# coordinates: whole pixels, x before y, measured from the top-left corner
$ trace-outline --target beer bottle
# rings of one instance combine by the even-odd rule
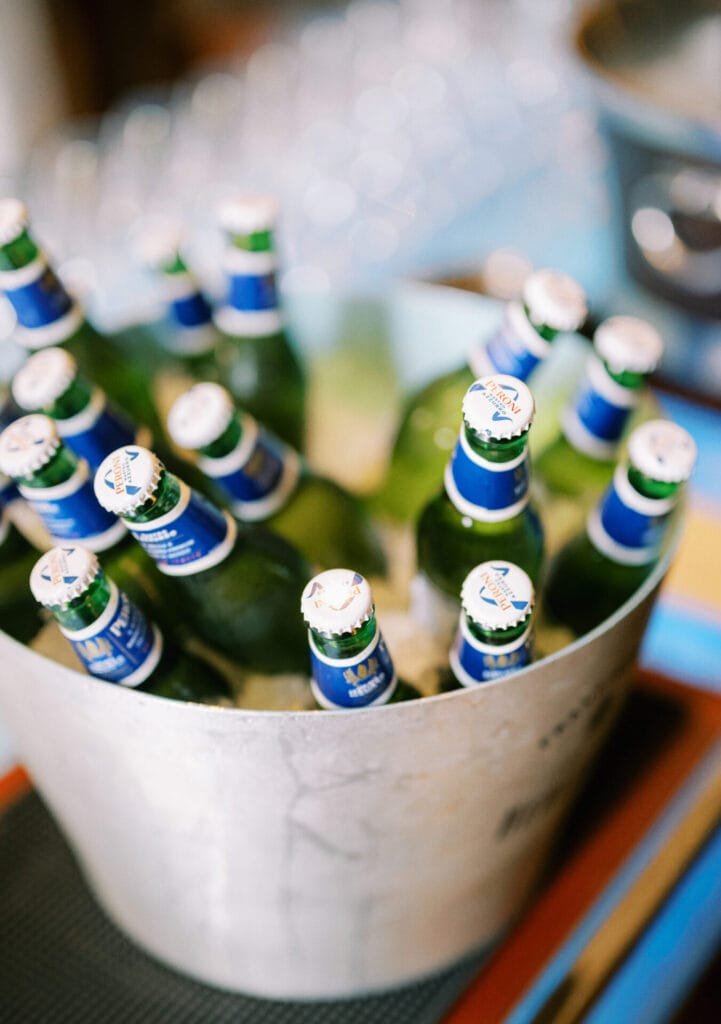
[[[128,411],[137,422],[146,424],[158,437],[160,429],[152,398],[151,382],[145,365],[134,359],[110,338],[100,335],[86,318],[81,305],[71,297],[51,266],[48,259],[31,234],[26,209],[23,203],[13,198],[0,199],[0,288],[14,308],[18,321],[15,338],[26,349],[33,351],[50,346],[63,346],[76,357],[81,370],[123,409]]]
[[[449,656],[453,680],[449,680],[444,689],[473,686],[503,677],[531,663],[533,659],[533,635],[532,616],[534,600],[534,589],[529,576],[521,569],[509,561],[495,560],[476,566],[465,579],[461,593],[461,610],[457,632]]]
[[[309,581],[302,594],[301,611],[308,628],[312,676],[311,687],[318,707],[329,710],[367,707],[415,699],[422,696],[416,688],[398,679],[391,657],[377,623],[371,589],[366,579],[359,572],[337,568],[323,572]]]
[[[77,360],[66,350],[56,346],[39,351],[30,357],[16,374],[12,383],[13,396],[21,409],[33,412],[41,412],[54,419],[59,435],[75,454],[86,459],[91,469],[95,469],[109,452],[122,445],[150,441],[149,432],[142,428],[138,431],[121,412],[109,404],[103,391],[89,382],[78,370]]]
[[[688,432],[671,421],[659,419],[645,422],[631,433],[628,446],[628,462],[617,465],[612,482],[599,502],[589,514],[585,530],[566,544],[553,560],[544,594],[544,613],[552,625],[563,625],[578,636],[592,629],[611,615],[635,592],[654,567],[683,483],[691,474],[696,459],[696,447]]]
[[[160,334],[161,343],[180,368],[197,380],[213,379],[217,376],[216,349],[220,335],[213,321],[212,308],[199,283],[189,268],[182,253],[182,235],[177,225],[169,221],[150,223],[136,241],[136,251],[144,264],[160,276],[167,301],[167,315]]]
[[[314,474],[293,449],[269,433],[250,414],[236,410],[228,392],[218,384],[200,382],[175,401],[168,418],[168,431],[177,445],[199,453],[198,466],[217,486],[234,515],[242,522],[263,522],[298,548],[313,566],[324,570],[340,564],[355,564],[366,576],[385,572],[385,560],[382,548],[359,501],[332,480]]]
[[[525,382],[551,351],[553,341],[560,333],[575,331],[586,317],[586,301],[584,291],[571,277],[557,271],[545,269],[533,272],[525,282],[522,300],[507,303],[502,326],[489,340],[484,339],[469,352],[468,363],[437,378],[411,397],[405,406],[394,444],[387,481],[379,498],[379,509],[392,517],[404,521],[413,520],[433,493],[453,442],[457,420],[457,411],[467,390],[477,377],[498,373],[509,374]]]
[[[9,517],[7,505],[18,497],[12,480],[0,472],[0,629],[22,642],[28,643],[43,625],[36,603],[31,601],[27,585],[28,576],[37,557],[37,552],[19,531]]]
[[[305,428],[305,380],[301,363],[287,335],[277,293],[274,236],[277,217],[277,205],[271,197],[245,195],[226,202],[220,210],[220,222],[227,241],[224,259],[224,268],[228,277],[227,300],[216,313],[215,321],[224,337],[218,351],[219,379],[244,408],[297,450],[303,451]]]
[[[497,374],[481,378],[468,389],[462,405],[463,421],[453,455],[445,468],[444,489],[425,506],[417,526],[417,556],[419,575],[413,582],[414,615],[440,635],[457,623],[458,599],[464,579],[473,567],[485,561],[501,559],[515,562],[536,582],[540,572],[543,553],[543,529],[529,496],[528,432],[535,412],[532,395],[526,384],[508,374]]]
[[[95,475],[95,496],[106,511],[119,516],[142,547],[153,558],[161,573],[173,580],[176,598],[201,638],[245,667],[268,673],[303,671],[306,658],[305,641],[294,598],[308,574],[307,563],[286,540],[259,526],[238,526],[228,513],[221,510],[167,470],[155,454],[140,446],[126,446],[107,456]]]
[[[177,647],[106,574],[94,553],[78,544],[55,546],[37,561],[30,577],[30,586],[36,602],[50,610],[84,666],[90,674],[106,681],[171,699],[206,703],[229,697],[227,684],[214,668]]]
[[[0,469],[15,480],[21,495],[40,518],[54,543],[77,542],[97,553],[102,553],[105,565],[119,585],[145,610],[162,619],[167,603],[167,595],[163,593],[163,579],[146,553],[134,545],[123,524],[99,505],[94,495],[92,476],[87,461],[74,453],[60,438],[55,421],[42,414],[33,414],[19,418],[0,435]]]
[[[575,498],[584,495],[594,498],[609,481],[612,474],[617,447],[631,415],[637,406],[647,377],[657,366],[663,351],[663,343],[657,331],[644,320],[629,316],[617,316],[604,321],[594,333],[594,352],[589,355],[584,378],[575,396],[563,413],[561,434],[540,454],[535,463],[535,474],[550,494],[559,494]]]

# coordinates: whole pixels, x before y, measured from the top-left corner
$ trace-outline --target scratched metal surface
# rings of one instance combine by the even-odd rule
[[[543,867],[552,838],[624,696],[628,675],[663,565],[626,608],[585,639],[497,684],[385,708],[328,713],[259,712],[179,704],[109,686],[51,663],[0,635],[0,658],[15,669],[0,676],[0,705],[39,789],[78,854],[92,888],[111,918],[133,939],[172,966],[218,986],[276,998],[337,997],[377,991],[441,970],[493,941],[521,909]]]
[[[426,981],[379,997],[309,1004],[263,1000],[214,990],[173,973],[129,943],[98,910],[58,829],[37,795],[30,795],[0,819],[0,1016],[4,1024],[98,1024],[127,1024],[128,1020],[141,1024],[335,1024],[436,1024],[478,969],[478,957]]]

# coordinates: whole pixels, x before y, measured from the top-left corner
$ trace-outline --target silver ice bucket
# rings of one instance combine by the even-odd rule
[[[279,998],[341,997],[383,989],[424,976],[498,940],[523,908],[546,863],[557,829],[622,702],[650,608],[665,571],[665,561],[637,594],[606,623],[572,646],[502,681],[402,705],[348,712],[273,712],[186,705],[114,688],[50,661],[0,634],[0,717],[9,726],[34,781],[62,827],[100,904],[115,923],[145,950],[189,975],[224,988]],[[325,298],[290,303],[291,320],[302,343],[319,354],[338,335],[352,350],[365,333],[369,355],[380,334],[390,341],[400,367],[411,365],[416,379],[450,362],[499,315],[496,305],[478,296],[425,287],[404,289],[385,299],[362,302]]]

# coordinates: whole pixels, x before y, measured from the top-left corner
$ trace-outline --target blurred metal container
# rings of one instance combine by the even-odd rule
[[[628,296],[631,303],[658,322],[670,342],[663,369],[678,384],[721,396],[721,53],[721,12],[717,0],[689,0],[681,5],[671,0],[615,0],[595,6],[584,14],[576,32],[576,47],[587,68],[592,72],[601,110],[601,123],[610,145],[615,173],[614,199],[625,268],[641,290]]]
[[[433,972],[498,940],[519,914],[543,871],[560,824],[623,700],[631,669],[656,592],[667,567],[667,559],[614,617],[579,642],[505,680],[397,706],[348,712],[271,712],[183,705],[104,684],[53,663],[0,634],[0,714],[10,728],[33,779],[64,831],[97,898],[112,920],[144,949],[182,971],[214,985],[276,998],[347,996],[391,987]],[[291,303],[291,322],[302,342],[321,347],[335,337],[351,338],[353,323],[387,334],[400,364],[416,377],[454,359],[500,315],[497,303],[450,289],[415,286],[374,302],[340,301],[321,295],[315,303]]]

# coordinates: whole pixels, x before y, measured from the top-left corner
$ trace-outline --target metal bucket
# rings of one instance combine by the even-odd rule
[[[30,773],[71,843],[97,899],[116,924],[147,951],[187,974],[221,987],[277,998],[338,997],[383,989],[423,976],[497,940],[520,912],[541,873],[558,827],[624,697],[643,630],[666,563],[610,621],[563,651],[502,681],[402,705],[348,712],[271,712],[184,705],[106,685],[56,664],[0,635],[0,715],[11,729]],[[444,359],[450,361],[498,312],[488,300],[439,289],[424,289],[369,303],[320,302],[328,339],[351,312],[376,330],[381,323],[400,351],[412,340],[428,356],[438,323],[445,323]],[[299,335],[322,344],[324,334],[311,302],[292,307]]]

